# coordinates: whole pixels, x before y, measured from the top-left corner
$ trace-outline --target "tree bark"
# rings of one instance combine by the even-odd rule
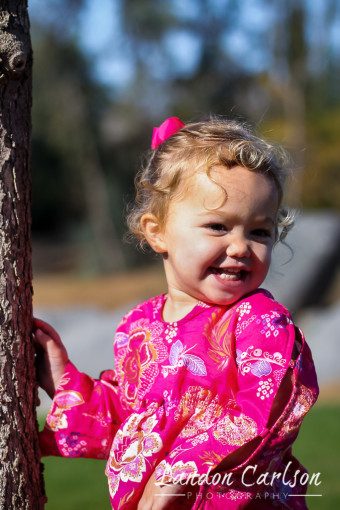
[[[32,307],[30,221],[30,145],[31,125],[30,121],[32,58],[26,0],[1,0],[0,9],[0,509],[26,509],[39,510],[44,507],[45,497],[39,458],[38,431],[35,411],[37,396],[34,361],[34,352],[31,339]]]

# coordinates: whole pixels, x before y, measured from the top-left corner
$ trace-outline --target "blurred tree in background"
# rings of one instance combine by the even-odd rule
[[[311,2],[300,0],[157,0],[105,0],[99,4],[91,0],[31,0],[32,37],[34,52],[33,165],[33,234],[39,247],[49,241],[50,268],[110,271],[145,260],[122,241],[126,203],[133,198],[133,179],[143,154],[150,145],[152,127],[161,123],[165,117],[176,115],[186,121],[199,119],[211,113],[244,120],[254,125],[260,133],[283,144],[292,154],[297,169],[293,199],[300,207],[336,209],[340,203],[338,146],[336,138],[340,125],[339,66],[340,44],[340,5],[336,0]],[[103,35],[109,25],[109,35]]]

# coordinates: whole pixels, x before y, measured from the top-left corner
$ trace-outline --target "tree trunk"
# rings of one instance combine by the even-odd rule
[[[1,0],[0,9],[0,510],[21,509],[40,510],[44,507],[45,497],[39,459],[38,432],[35,410],[37,399],[33,348],[31,340],[32,304],[30,227],[30,176],[29,172],[31,123],[30,119],[32,58],[26,0]]]

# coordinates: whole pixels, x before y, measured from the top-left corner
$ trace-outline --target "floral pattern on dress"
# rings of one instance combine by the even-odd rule
[[[223,406],[220,404],[218,396],[213,397],[212,393],[208,389],[208,393],[204,396],[204,392],[199,392],[202,396],[202,400],[198,400],[195,405],[191,400],[190,390],[197,391],[198,387],[191,387],[187,393],[182,398],[178,410],[175,414],[175,420],[181,420],[183,416],[191,415],[191,416],[182,430],[179,435],[180,438],[188,438],[195,437],[207,431],[221,416],[223,412]],[[181,413],[182,410],[183,415]]]
[[[234,416],[230,413],[227,413],[225,417],[217,422],[213,428],[213,435],[222,445],[235,445],[240,446],[256,437],[258,431],[256,422],[251,418],[241,413],[239,416]]]
[[[173,344],[172,344],[169,356],[170,365],[162,365],[162,373],[165,378],[170,374],[175,376],[180,368],[184,367],[190,372],[195,375],[202,376],[207,376],[207,371],[206,366],[202,358],[189,352],[192,349],[196,347],[196,345],[189,348],[185,347],[179,339]]]
[[[65,457],[83,457],[87,450],[87,443],[81,436],[80,432],[72,432],[68,434],[60,433],[60,443],[61,451]]]
[[[251,304],[248,302],[243,302],[238,308],[237,306],[237,311],[239,315],[240,319],[241,318],[245,315],[249,315],[252,308]]]
[[[58,391],[62,390],[64,386],[65,386],[69,383],[70,379],[70,376],[68,372],[65,372],[60,379],[58,384],[56,388],[56,391]]]
[[[272,376],[278,387],[281,382],[285,374],[285,369],[283,368],[279,368],[281,369],[274,370],[272,374]]]
[[[197,446],[198,444],[202,444],[208,441],[209,439],[209,435],[205,432],[194,437],[191,442],[193,446]]]
[[[105,428],[109,427],[112,420],[111,414],[109,411],[105,416],[105,414],[101,412],[97,412],[96,414],[83,413],[83,416],[86,416],[97,422],[101,426]]]
[[[236,362],[242,375],[245,375],[250,372],[254,375],[258,377],[264,376],[268,376],[272,371],[271,364],[275,364],[284,367],[286,363],[286,359],[283,358],[281,352],[276,352],[272,354],[265,352],[259,348],[254,349],[254,346],[249,346],[246,351],[236,350],[237,357]]]
[[[68,426],[67,418],[65,412],[73,407],[80,405],[84,403],[83,396],[79,392],[71,390],[65,390],[59,392],[56,396],[52,405],[52,409],[47,418],[47,423],[50,428],[55,432],[61,429],[66,429]]]
[[[116,353],[117,373],[125,402],[129,405],[140,403],[144,396],[150,389],[155,379],[159,373],[159,364],[168,358],[168,352],[162,340],[163,325],[156,321],[152,323],[147,319],[141,319],[132,323],[129,330],[129,334],[124,342],[118,337],[119,345],[118,343]]]
[[[211,318],[205,327],[204,334],[208,341],[211,347],[208,351],[208,354],[213,361],[217,364],[217,369],[222,370],[226,369],[229,363],[233,359],[233,355],[231,345],[232,332],[228,331],[232,315],[228,314],[219,321],[217,315],[213,313]]]
[[[304,417],[312,406],[315,400],[315,396],[311,390],[305,386],[301,386],[299,394],[298,394],[293,408],[288,418],[280,430],[279,433],[280,436],[285,436],[288,434],[295,434],[299,428]]]
[[[194,461],[190,461],[183,463],[183,461],[179,461],[173,464],[170,464],[164,460],[156,467],[155,471],[156,479],[164,483],[172,483],[181,480],[185,480],[194,477],[198,471],[197,466]]]
[[[170,344],[176,336],[178,331],[178,327],[176,322],[169,324],[168,325],[165,331],[165,337],[166,341]]]
[[[166,416],[169,416],[171,410],[178,407],[179,398],[173,398],[172,395],[172,391],[174,390],[167,391],[169,390],[165,390],[163,393],[164,402],[163,406],[164,406]]]
[[[198,386],[189,386],[187,390],[181,398],[176,411],[175,412],[174,417],[176,421],[185,422],[194,415],[201,418],[203,414],[211,405],[214,410],[214,412],[217,417],[221,415],[221,407],[218,402],[218,396],[214,397],[211,390]]]
[[[259,381],[259,385],[257,391],[256,396],[263,400],[270,397],[274,392],[274,384],[271,378],[267,379],[269,380],[263,381],[264,380]]]
[[[236,337],[238,336],[256,320],[258,316],[255,314],[254,314],[247,319],[243,319],[239,320],[236,327],[235,332]]]
[[[159,434],[153,431],[158,422],[154,415],[146,417],[147,413],[139,414],[135,413],[130,416],[123,428],[118,431],[112,444],[109,459],[107,464],[106,471],[109,481],[109,487],[112,498],[118,490],[120,479],[124,482],[130,481],[135,482],[141,482],[146,471],[147,467],[147,458],[160,451],[163,445],[162,440]]]
[[[287,324],[293,324],[290,318],[274,309],[271,313],[263,314],[260,317],[256,319],[256,324],[258,324],[261,328],[260,332],[268,338],[272,335],[276,338],[279,334],[279,330],[282,329],[286,330]]]
[[[203,451],[198,457],[202,460],[202,464],[207,466],[212,467],[216,466],[222,462],[225,457],[224,455],[219,454],[214,451]]]

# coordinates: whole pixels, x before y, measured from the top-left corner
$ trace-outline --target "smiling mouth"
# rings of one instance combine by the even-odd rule
[[[245,274],[245,271],[241,269],[227,268],[212,268],[212,273],[218,275],[222,280],[237,281],[242,280]]]

